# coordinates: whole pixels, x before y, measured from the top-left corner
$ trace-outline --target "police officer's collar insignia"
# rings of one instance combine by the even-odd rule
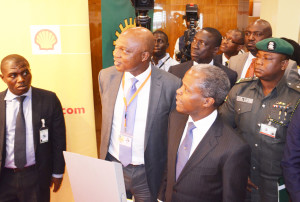
[[[276,47],[276,43],[274,41],[270,41],[268,44],[268,48],[267,46],[268,50],[273,51],[274,51]]]

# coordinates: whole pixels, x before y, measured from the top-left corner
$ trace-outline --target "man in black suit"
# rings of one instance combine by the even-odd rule
[[[184,201],[195,202],[215,202],[219,201],[228,202],[240,202],[244,201],[246,193],[247,178],[250,171],[250,147],[238,136],[232,128],[224,124],[220,118],[217,111],[218,106],[223,102],[230,88],[230,84],[225,72],[217,67],[206,64],[201,64],[192,67],[185,75],[183,79],[183,85],[177,90],[176,103],[176,111],[172,112],[169,119],[168,141],[168,160],[166,176],[161,188],[160,198],[169,202],[180,202]]]
[[[58,191],[61,185],[65,164],[62,151],[66,149],[65,124],[61,104],[55,93],[37,88],[31,87],[31,73],[28,61],[24,57],[14,54],[5,57],[1,63],[1,78],[7,84],[8,89],[0,93],[0,160],[1,164],[0,171],[0,201],[15,202],[50,202],[50,192],[49,188],[54,184],[54,192]]]
[[[200,64],[207,64],[214,65],[225,71],[230,81],[231,87],[235,84],[237,77],[237,73],[234,71],[213,60],[213,57],[218,53],[219,49],[222,39],[222,37],[219,31],[215,29],[210,27],[206,27],[199,31],[195,36],[193,41],[191,45],[191,56],[192,60],[187,62],[183,63],[170,67],[169,72],[182,79],[185,74],[193,65]]]

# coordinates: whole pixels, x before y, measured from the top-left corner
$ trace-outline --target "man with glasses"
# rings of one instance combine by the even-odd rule
[[[189,61],[170,67],[169,72],[182,79],[187,71],[193,66],[199,64],[208,64],[216,66],[225,71],[230,81],[231,87],[235,84],[237,77],[237,73],[234,71],[217,62],[213,59],[219,50],[220,44],[221,46],[222,37],[219,31],[215,29],[210,27],[206,27],[197,32],[191,45],[191,61]]]
[[[221,42],[220,50],[222,53],[222,54],[214,56],[214,60],[220,63],[225,66],[228,66],[228,62],[231,57],[243,53],[244,41],[244,34],[242,31],[238,30],[229,30],[226,34],[222,39],[222,44]]]

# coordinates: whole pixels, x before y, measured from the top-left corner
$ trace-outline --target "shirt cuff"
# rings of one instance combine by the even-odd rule
[[[57,178],[62,178],[63,176],[63,174],[52,174],[52,177]]]

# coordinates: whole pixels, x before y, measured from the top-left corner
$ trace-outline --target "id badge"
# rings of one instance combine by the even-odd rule
[[[48,142],[48,128],[43,128],[45,129],[40,129],[40,142],[41,144],[44,143]]]
[[[124,146],[129,147],[131,148],[132,144],[132,136],[130,134],[126,133],[121,133],[119,136],[119,144]]]
[[[276,128],[271,125],[265,124],[261,124],[260,133],[260,134],[268,136],[272,138],[276,138],[276,134],[277,128]]]
[[[40,129],[40,144],[48,142],[48,138],[49,140],[48,135],[49,137],[48,133],[48,129],[45,125],[45,121],[46,120],[42,119],[41,118],[42,126]]]

